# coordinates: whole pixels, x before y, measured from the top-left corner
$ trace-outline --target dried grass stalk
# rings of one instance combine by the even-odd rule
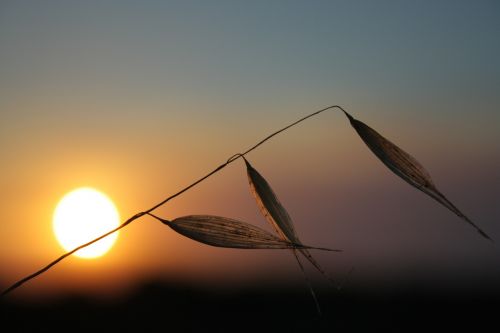
[[[472,226],[485,238],[492,240],[488,235],[475,224],[453,204],[436,188],[430,175],[426,169],[412,156],[385,138],[373,129],[359,120],[355,119],[348,113],[344,111],[352,126],[368,147],[390,170],[414,187],[420,190],[428,195],[447,208]]]

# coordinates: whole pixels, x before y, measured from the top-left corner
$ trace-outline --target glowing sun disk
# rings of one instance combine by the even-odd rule
[[[66,251],[72,250],[78,246],[90,241],[115,228],[119,225],[120,218],[117,210],[113,202],[104,194],[92,188],[85,187],[79,188],[68,193],[60,200],[55,210],[53,218],[53,230],[57,240]],[[115,233],[87,247],[75,252],[76,256],[84,258],[94,258],[104,255],[113,245],[117,237],[117,231]]]

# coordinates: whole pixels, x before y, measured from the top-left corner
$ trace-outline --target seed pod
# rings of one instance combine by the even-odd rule
[[[390,170],[414,187],[420,190],[428,195],[447,208],[472,226],[485,238],[492,240],[488,235],[475,224],[453,204],[436,188],[430,175],[424,167],[412,156],[385,138],[373,129],[359,120],[355,119],[348,113],[344,111],[352,126],[367,146]]]
[[[285,208],[281,204],[268,182],[253,168],[249,162],[245,159],[250,188],[253,195],[262,213],[266,219],[276,231],[280,235],[285,239],[295,243],[300,243],[294,228],[292,220]]]
[[[295,231],[291,217],[282,205],[269,184],[251,164],[245,159],[250,187],[253,195],[262,213],[270,224],[274,227],[277,233],[285,240],[287,240],[295,244],[302,244]],[[298,248],[307,260],[308,259],[315,268],[328,279],[335,284],[333,280],[312,256],[306,248],[302,249]],[[298,264],[302,267],[300,263]]]
[[[189,238],[202,243],[218,247],[246,249],[300,249],[311,248],[329,251],[340,251],[332,249],[311,247],[301,244],[295,244],[279,238],[264,230],[254,226],[248,223],[224,217],[208,215],[192,215],[180,217],[170,221],[158,217],[152,214],[151,215],[177,232]]]

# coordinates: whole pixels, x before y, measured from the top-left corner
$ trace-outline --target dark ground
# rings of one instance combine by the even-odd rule
[[[500,292],[446,292],[424,288],[400,288],[381,291],[347,288],[339,292],[324,289],[316,291],[324,314],[319,318],[310,295],[304,288],[248,288],[241,290],[210,291],[186,285],[179,287],[179,283],[148,283],[124,301],[94,301],[81,297],[71,297],[48,304],[29,305],[6,300],[0,302],[0,317],[3,327],[13,327],[2,332],[51,332],[56,331],[73,332],[77,331],[96,332],[127,332],[131,331],[146,332],[359,332],[404,332],[413,331],[426,332],[445,331],[498,332],[500,328]]]

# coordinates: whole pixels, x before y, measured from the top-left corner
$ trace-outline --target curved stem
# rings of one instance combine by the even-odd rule
[[[319,114],[325,111],[336,108],[342,111],[347,115],[347,112],[341,107],[337,105],[333,105],[312,113],[304,117],[269,135],[242,153],[237,153],[230,157],[227,161],[196,181],[174,194],[148,209],[134,215],[128,219],[118,227],[104,234],[93,240],[81,245],[70,251],[62,255],[41,269],[33,273],[14,283],[0,294],[0,298],[4,296],[16,289],[25,283],[43,273],[64,259],[77,251],[90,245],[123,228],[144,215],[148,214],[159,207],[190,189],[224,168],[236,160],[243,157],[267,141],[278,134],[303,121]]]
[[[331,106],[330,106],[310,114],[302,118],[283,128],[271,134],[250,148],[240,155],[240,157],[244,156],[258,147],[262,144],[270,139],[276,135],[301,122],[316,115],[328,110],[332,109],[337,108],[347,114],[347,113],[341,106],[337,105],[333,105]]]

